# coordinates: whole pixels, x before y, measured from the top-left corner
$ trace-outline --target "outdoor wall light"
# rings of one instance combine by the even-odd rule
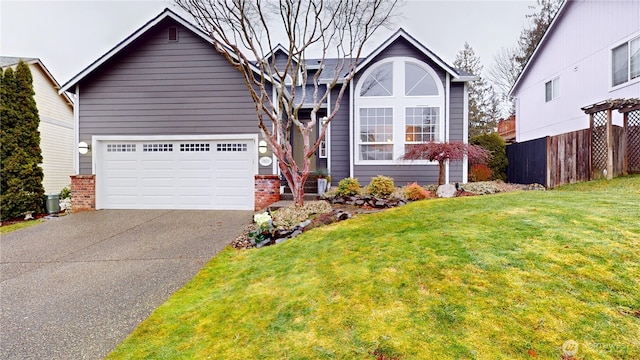
[[[90,145],[85,142],[80,142],[78,145],[78,150],[80,154],[84,155],[88,153],[90,149]]]
[[[258,149],[260,154],[265,154],[267,151],[267,142],[264,140],[260,140],[258,144]]]

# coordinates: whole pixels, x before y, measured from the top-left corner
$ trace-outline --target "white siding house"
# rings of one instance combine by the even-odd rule
[[[40,119],[39,129],[41,138],[41,147],[43,158],[42,166],[44,173],[43,185],[46,194],[57,194],[65,187],[70,185],[70,176],[75,173],[74,166],[74,127],[73,104],[70,98],[65,94],[58,94],[59,84],[40,60],[36,58],[3,57],[0,60],[3,69],[10,67],[15,68],[19,61],[23,60],[29,67],[32,75],[36,102]]]
[[[640,97],[640,1],[571,0],[565,2],[544,37],[510,92],[516,98],[516,143],[589,128],[589,117],[580,108],[609,99]],[[622,115],[616,110],[613,114],[613,123],[622,127]]]

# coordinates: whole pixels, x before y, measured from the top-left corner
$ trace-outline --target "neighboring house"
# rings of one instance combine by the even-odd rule
[[[77,141],[91,144],[91,153],[79,156],[77,173],[84,179],[95,179],[95,207],[99,209],[117,208],[252,209],[261,207],[254,195],[254,175],[278,175],[277,159],[261,144],[255,107],[241,75],[214,48],[209,37],[189,22],[167,9],[128,37],[65,84],[61,90],[76,93]],[[312,163],[312,169],[328,169],[335,185],[342,178],[353,176],[366,185],[371,177],[381,174],[393,177],[398,185],[409,182],[436,183],[438,178],[438,165],[434,163],[399,161],[406,146],[424,141],[467,141],[468,133],[466,83],[477,77],[453,68],[404,31],[398,30],[360,63],[357,75],[344,97],[337,116],[331,122],[327,138]],[[447,170],[447,181],[467,182],[467,164],[454,162]],[[286,57],[286,49],[279,45],[267,56]],[[322,117],[335,106],[335,96],[330,96]],[[306,71],[315,71],[318,60],[307,60]],[[294,152],[301,152],[299,140],[295,134],[292,139]]]
[[[69,176],[74,174],[74,154],[75,150],[74,135],[74,121],[73,102],[66,93],[58,93],[60,86],[54,77],[39,59],[35,58],[6,57],[0,55],[0,64],[4,70],[9,67],[15,69],[20,60],[24,61],[29,67],[33,80],[34,96],[38,110],[40,121],[39,129],[41,140],[40,146],[42,151],[43,161],[42,166],[44,173],[43,185],[46,194],[59,194],[62,189],[70,184]]]
[[[498,135],[503,138],[507,144],[514,143],[516,136],[515,126],[516,122],[515,115],[510,115],[508,118],[499,120],[498,125]]]
[[[610,99],[637,99],[640,95],[640,1],[577,0],[565,1],[511,90],[516,106],[516,126],[515,137],[516,143],[539,141],[543,145],[543,139],[588,129],[593,125],[589,117],[582,108]],[[582,180],[579,175],[557,181],[562,175],[550,167],[546,173],[541,173],[549,185]],[[518,158],[510,158],[510,163],[522,169],[533,164],[535,159],[526,156],[537,151],[519,151]],[[612,111],[612,125],[622,128],[624,115],[619,111]],[[589,153],[578,159],[566,155],[568,159],[577,163],[588,162],[593,155]],[[554,156],[544,152],[530,156],[538,157],[538,165]],[[568,148],[559,150],[558,154],[575,151]],[[585,169],[585,176],[597,169]],[[575,164],[571,164],[565,168],[575,170]],[[566,165],[563,159],[558,166]],[[526,172],[519,178],[526,179]],[[581,152],[584,148],[575,150]]]

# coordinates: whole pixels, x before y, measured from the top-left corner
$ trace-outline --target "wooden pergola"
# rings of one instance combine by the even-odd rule
[[[592,135],[592,175],[596,175],[594,171],[603,166],[603,172],[607,179],[612,179],[616,169],[614,162],[615,137],[624,143],[620,144],[623,154],[621,168],[623,174],[627,174],[629,169],[633,171],[640,171],[640,98],[631,98],[627,99],[610,99],[580,108],[590,117],[590,128]],[[612,123],[612,110],[617,110],[624,115],[624,124],[621,132],[615,129]]]

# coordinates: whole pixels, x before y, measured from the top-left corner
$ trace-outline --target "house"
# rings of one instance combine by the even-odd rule
[[[607,171],[597,164],[591,164],[599,157],[598,153],[611,148],[612,153],[606,161],[612,166],[631,159],[627,149],[612,150],[625,144],[623,140],[602,145],[592,145],[600,141],[595,136],[603,131],[595,129],[604,125],[598,122],[603,115],[606,124],[606,114],[593,116],[593,109],[606,109],[589,106],[610,99],[626,99],[632,102],[640,96],[640,1],[617,1],[578,0],[564,2],[535,51],[524,68],[511,91],[516,103],[516,146],[511,147],[509,163],[515,165],[509,181],[530,182],[537,180],[551,186],[593,178],[602,173],[612,175],[612,168]],[[638,117],[628,105],[623,111],[610,111],[611,132],[625,132],[625,118]],[[551,153],[536,147],[545,147],[547,142],[560,142]],[[621,166],[613,172],[621,173],[626,171]],[[539,174],[532,177],[532,169]]]
[[[195,26],[170,10],[166,9],[70,80],[60,91],[74,93],[76,98],[77,143],[86,143],[91,150],[85,154],[77,154],[77,175],[72,178],[86,202],[80,206],[90,209],[253,209],[265,206],[262,186],[278,176],[277,160],[260,138],[255,107],[241,75],[214,48],[209,37]],[[399,185],[410,182],[435,183],[438,178],[438,165],[434,163],[399,161],[405,146],[424,141],[467,141],[467,81],[476,80],[476,76],[455,69],[403,30],[398,30],[359,63],[357,75],[329,127],[328,134],[311,167],[328,169],[335,185],[341,178],[356,177],[365,185],[374,176],[381,174],[393,177]],[[467,164],[453,163],[447,169],[447,181],[463,182],[467,180]],[[328,113],[335,105],[335,94],[331,93],[324,108]],[[284,47],[278,46],[268,56],[281,57],[287,53]],[[309,72],[317,68],[317,60],[307,60],[305,67]],[[293,135],[292,144],[295,152],[300,150],[299,140]]]
[[[515,124],[516,122],[515,115],[511,114],[508,118],[498,120],[498,135],[508,144],[515,142]]]
[[[33,80],[34,95],[40,119],[39,130],[41,138],[40,146],[43,158],[42,168],[44,173],[43,186],[46,194],[59,194],[62,189],[70,185],[69,176],[74,174],[74,154],[75,150],[74,137],[74,113],[72,99],[65,93],[58,93],[60,86],[56,80],[40,59],[36,58],[25,58],[0,56],[0,64],[3,70],[10,67],[15,69],[20,60],[27,64],[31,72]]]

